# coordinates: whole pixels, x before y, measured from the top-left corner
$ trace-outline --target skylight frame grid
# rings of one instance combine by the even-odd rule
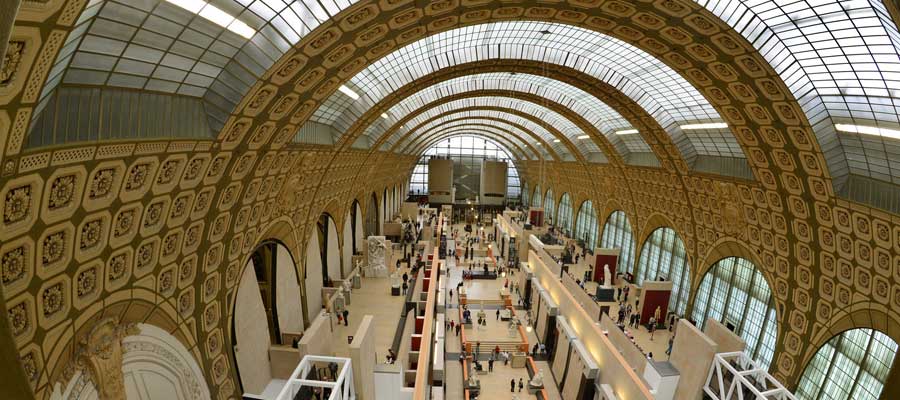
[[[626,49],[628,45],[616,39],[583,29],[565,25],[522,21],[493,23],[466,27],[436,34],[409,45],[377,61],[362,72],[351,78],[351,82],[376,101],[395,88],[388,82],[403,79],[408,82],[415,78],[408,75],[408,71],[413,70],[424,75],[442,67],[434,62],[450,58],[457,63],[484,59],[498,46],[500,51],[495,58],[513,54],[520,58],[530,58],[537,61],[568,58],[567,65],[586,71],[594,71],[593,75],[602,77],[609,68],[587,59],[583,54],[593,48],[584,38],[605,38],[604,42],[611,43],[611,51]],[[645,88],[658,93],[650,93],[653,99],[668,97],[664,105],[678,103],[681,108],[699,107],[704,111],[691,114],[693,119],[716,119],[718,115],[701,94],[675,72],[648,54],[632,47],[622,54],[601,58],[603,62],[615,65],[621,64],[620,69],[627,71],[626,65],[643,64],[653,66],[644,70],[667,70],[665,78],[674,82],[651,81],[643,77],[634,87]],[[548,38],[541,41],[540,53],[535,49],[527,49],[522,46],[539,43],[523,34],[551,28],[555,42],[550,42]],[[582,56],[565,57],[569,52],[562,51],[560,43],[574,44],[573,48],[582,50]],[[406,66],[420,62],[420,68],[407,69]],[[667,96],[657,96],[662,90],[670,90]],[[342,100],[332,97],[329,101],[348,104]],[[487,32],[493,33],[489,39],[484,38]],[[635,100],[642,100],[648,96],[635,97]],[[691,104],[684,104],[685,99],[690,99]],[[430,57],[440,52],[440,57]],[[623,57],[635,59],[618,60]],[[681,110],[678,115],[687,115]],[[679,87],[679,91],[670,89]]]

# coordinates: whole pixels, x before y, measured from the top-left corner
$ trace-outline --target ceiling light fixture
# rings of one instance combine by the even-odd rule
[[[636,129],[628,129],[624,130],[621,130],[613,132],[617,135],[622,135],[637,134],[639,131]]]
[[[900,139],[900,130],[858,125],[850,124],[835,124],[835,129],[839,131],[885,137],[895,139]]]
[[[349,97],[350,97],[354,100],[358,100],[360,96],[355,92],[349,88],[344,85],[340,85],[339,87],[339,91],[340,91]]]
[[[381,116],[384,119],[388,119],[388,115],[386,113],[382,113]]]
[[[560,143],[561,140],[559,139],[554,139],[553,142],[556,143]]]
[[[724,129],[729,127],[726,123],[698,123],[696,124],[687,124],[679,126],[683,130],[688,130],[709,129]]]
[[[170,3],[202,17],[226,29],[247,39],[252,38],[256,31],[247,24],[226,12],[202,0],[165,0]]]
[[[581,135],[576,138],[580,139],[588,139],[589,137],[589,135]]]

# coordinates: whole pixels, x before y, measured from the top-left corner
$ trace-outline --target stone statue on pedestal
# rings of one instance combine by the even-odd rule
[[[529,381],[529,385],[530,387],[539,388],[543,387],[543,371],[542,367],[536,375]]]
[[[603,285],[607,287],[610,286],[611,278],[610,270],[608,264],[604,264],[604,268]]]
[[[368,249],[368,268],[370,273],[376,277],[383,277],[387,276],[387,268],[385,264],[386,250],[387,246],[385,236],[369,236],[367,241]]]

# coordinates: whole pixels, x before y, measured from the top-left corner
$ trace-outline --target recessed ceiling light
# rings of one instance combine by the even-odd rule
[[[558,143],[562,140],[558,139],[554,139],[553,141],[554,143]]]
[[[168,2],[204,18],[224,28],[247,39],[252,38],[256,31],[247,24],[226,12],[202,0],[165,0]]]
[[[625,129],[627,130],[623,130],[615,131],[615,134],[620,135],[624,135],[635,134],[639,132],[637,129]]]
[[[679,126],[683,130],[711,129],[724,129],[729,126],[725,123],[698,123],[696,124],[687,124]]]
[[[388,119],[388,115],[386,113],[382,113],[381,116],[384,119]]]
[[[256,31],[243,22],[237,19],[236,19],[226,28],[229,30],[247,39],[251,39],[256,32]]]
[[[835,128],[839,131],[886,137],[896,139],[900,139],[900,130],[858,125],[848,124],[835,124]]]
[[[535,143],[537,146],[541,146],[543,144],[541,142],[537,142]]]
[[[206,4],[208,5],[200,11],[199,15],[211,21],[216,24],[226,28],[234,21],[234,17],[218,8],[210,4]]]
[[[197,14],[208,4],[204,1],[200,0],[167,0],[168,2],[173,4],[193,13]]]
[[[350,97],[354,100],[358,100],[360,96],[355,92],[349,88],[344,85],[340,85],[342,86],[339,86],[339,91]]]
[[[580,139],[588,139],[589,137],[589,135],[581,135],[576,138]]]

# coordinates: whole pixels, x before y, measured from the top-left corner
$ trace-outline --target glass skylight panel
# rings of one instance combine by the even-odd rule
[[[352,78],[351,82],[370,98],[362,104],[373,104],[387,94],[408,82],[444,67],[482,59],[503,58],[542,60],[554,60],[611,82],[617,82],[620,87],[648,109],[655,110],[660,106],[670,114],[683,119],[716,119],[718,115],[701,94],[676,73],[654,57],[616,39],[590,31],[565,25],[531,22],[503,22],[464,27],[428,37],[389,54]],[[328,117],[347,120],[341,124],[351,124],[365,109],[342,111],[340,118],[332,114]],[[328,100],[347,105],[346,101],[335,96]],[[551,35],[540,35],[541,30],[551,30]]]
[[[420,130],[422,132],[451,120],[462,119],[469,121],[483,121],[488,124],[493,124],[505,127],[507,129],[518,126],[528,130],[544,140],[548,142],[554,137],[542,127],[530,121],[515,115],[491,111],[477,110],[479,111],[468,111],[456,113],[436,119],[421,127]],[[559,156],[570,153],[564,146],[555,145],[553,149]],[[497,123],[497,118],[503,121],[509,122],[509,124]],[[406,142],[415,140],[414,136],[406,138]],[[531,135],[523,134],[523,137],[533,138]],[[400,137],[396,136],[394,140]]]

